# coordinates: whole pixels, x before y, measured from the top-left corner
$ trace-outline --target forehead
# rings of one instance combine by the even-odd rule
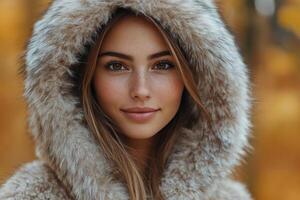
[[[145,53],[150,54],[157,51],[162,50],[167,50],[169,49],[165,40],[162,35],[158,29],[153,23],[142,16],[133,16],[125,16],[120,19],[112,25],[110,29],[106,34],[102,43],[100,51],[109,50],[117,50],[125,53]]]

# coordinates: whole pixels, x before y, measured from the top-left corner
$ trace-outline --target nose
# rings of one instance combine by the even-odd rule
[[[133,99],[141,101],[144,101],[150,98],[150,91],[148,77],[146,73],[148,72],[133,72],[132,74],[130,86],[130,95]]]

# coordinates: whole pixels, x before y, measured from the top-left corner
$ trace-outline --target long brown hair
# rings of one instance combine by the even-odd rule
[[[96,41],[91,47],[86,58],[87,61],[80,65],[79,74],[79,87],[81,103],[84,111],[86,122],[91,131],[97,140],[105,156],[112,164],[114,170],[113,177],[123,181],[127,187],[131,199],[136,200],[154,199],[159,200],[163,200],[164,196],[160,190],[160,180],[168,158],[178,137],[178,133],[177,129],[184,126],[188,126],[192,119],[191,112],[195,104],[202,113],[206,113],[202,104],[197,90],[196,81],[190,68],[183,50],[180,47],[177,41],[169,34],[167,30],[163,29],[159,22],[151,17],[143,15],[147,20],[150,20],[158,29],[166,41],[176,61],[178,70],[185,86],[182,97],[180,106],[178,111],[174,117],[159,133],[159,138],[154,151],[153,157],[150,157],[146,175],[141,173],[135,163],[135,158],[128,153],[128,147],[123,143],[118,134],[118,129],[111,119],[103,112],[95,97],[95,93],[91,83],[95,69],[98,51],[107,32],[114,23],[123,16],[128,15],[142,15],[131,10],[122,8],[116,11],[108,22],[103,26],[99,30]]]

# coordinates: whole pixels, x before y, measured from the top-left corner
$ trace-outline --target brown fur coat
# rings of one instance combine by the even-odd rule
[[[54,0],[45,15],[35,24],[32,37],[28,45],[26,53],[25,78],[25,86],[24,95],[27,101],[29,112],[29,126],[36,144],[36,153],[38,160],[21,167],[0,189],[0,200],[43,200],[47,199],[56,200],[100,200],[104,199],[113,200],[129,200],[127,189],[120,181],[106,181],[111,171],[109,164],[105,159],[96,142],[84,124],[82,108],[79,103],[79,98],[70,92],[72,71],[72,66],[78,64],[80,55],[85,53],[85,45],[93,42],[93,36],[98,28],[106,22],[117,7],[127,7],[155,18],[178,40],[188,59],[190,65],[199,78],[198,88],[205,106],[212,118],[213,124],[212,129],[208,129],[208,122],[204,119],[196,119],[191,127],[181,129],[181,138],[176,144],[164,171],[160,187],[167,200],[250,200],[251,197],[243,184],[230,179],[231,172],[238,164],[245,153],[250,147],[248,140],[251,125],[249,121],[250,101],[248,72],[231,35],[221,19],[212,0]]]

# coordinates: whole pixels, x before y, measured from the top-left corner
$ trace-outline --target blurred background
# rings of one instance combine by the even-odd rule
[[[246,183],[254,198],[258,200],[300,200],[300,194],[300,53],[300,0],[216,0],[221,13],[228,27],[236,37],[236,42],[239,46],[245,61],[249,68],[252,84],[253,95],[255,99],[252,119],[254,126],[252,132],[253,136],[251,143],[254,149],[245,160],[241,167],[237,168],[235,177]],[[26,126],[26,105],[22,97],[23,85],[21,77],[17,75],[17,69],[22,63],[21,57],[32,30],[33,23],[41,16],[49,4],[50,0],[0,0],[0,136],[0,184],[13,174],[21,165],[34,159],[34,144]]]

